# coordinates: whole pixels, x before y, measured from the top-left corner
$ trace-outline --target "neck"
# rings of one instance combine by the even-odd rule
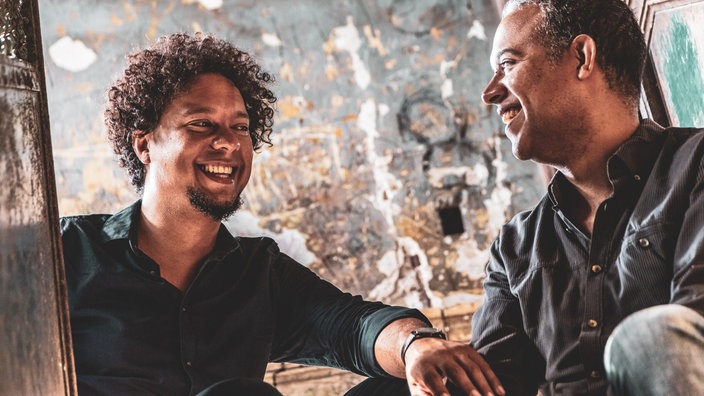
[[[608,177],[607,165],[609,159],[632,134],[637,129],[639,122],[637,115],[629,117],[623,116],[629,112],[606,112],[592,120],[584,130],[585,136],[591,137],[583,154],[573,159],[570,163],[556,166],[566,177],[574,187],[570,195],[574,194],[568,201],[567,214],[591,236],[595,216],[599,206],[612,194],[613,187]]]
[[[189,206],[179,210],[162,203],[167,201],[154,199],[155,197],[145,193],[142,199],[141,215],[137,230],[137,242],[140,250],[150,257],[160,266],[161,276],[184,292],[195,275],[199,263],[211,252],[214,247],[220,223]]]

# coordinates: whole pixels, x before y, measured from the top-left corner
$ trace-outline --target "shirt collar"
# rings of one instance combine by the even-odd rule
[[[610,181],[616,187],[624,177],[634,180],[645,180],[649,174],[660,150],[660,145],[656,143],[664,136],[661,132],[665,129],[651,119],[643,119],[636,130],[616,151],[608,160],[607,167]],[[560,201],[561,191],[564,191],[565,183],[569,183],[563,174],[557,171],[548,186],[548,196],[554,208],[558,207]]]
[[[138,218],[141,207],[141,198],[129,206],[109,217],[104,224],[102,229],[101,236],[103,242],[107,242],[120,239],[133,239],[136,232],[135,226],[138,222]],[[216,239],[215,246],[212,253],[217,257],[221,257],[230,253],[239,247],[239,240],[233,236],[228,230],[226,226],[221,223]]]

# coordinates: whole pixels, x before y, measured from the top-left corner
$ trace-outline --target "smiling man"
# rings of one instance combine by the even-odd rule
[[[704,132],[695,129],[664,128],[649,120],[640,120],[638,110],[642,71],[646,53],[644,38],[629,7],[622,0],[509,0],[494,38],[491,65],[495,72],[483,94],[483,100],[497,108],[516,157],[555,167],[556,172],[546,195],[533,210],[519,214],[503,227],[493,245],[485,283],[485,302],[473,319],[472,344],[484,355],[510,395],[566,395],[704,395],[704,366],[698,363],[704,355],[704,194]]]
[[[241,207],[241,195],[250,177],[254,150],[270,140],[275,97],[268,87],[271,79],[246,53],[213,36],[176,34],[160,38],[154,46],[130,54],[126,70],[110,89],[105,114],[109,140],[142,199],[116,214],[62,217],[61,226],[76,370],[80,395],[271,395],[279,392],[262,381],[268,361],[286,361],[337,367],[374,377],[399,377],[398,394],[447,394],[446,379],[467,393],[502,394],[499,382],[479,354],[465,343],[446,341],[440,331],[429,328],[429,322],[419,311],[370,301],[342,292],[281,252],[272,239],[233,237],[220,222]],[[394,395],[366,387],[362,394]]]

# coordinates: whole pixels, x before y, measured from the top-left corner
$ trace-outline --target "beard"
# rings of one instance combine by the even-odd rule
[[[238,210],[242,206],[243,201],[239,193],[232,201],[224,203],[218,203],[211,199],[204,193],[198,190],[194,187],[188,187],[186,193],[189,200],[192,206],[202,213],[219,222],[227,219]]]

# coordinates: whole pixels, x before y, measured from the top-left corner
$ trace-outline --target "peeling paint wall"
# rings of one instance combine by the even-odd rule
[[[247,188],[245,209],[227,222],[232,231],[244,235],[270,235],[279,241],[283,250],[343,289],[387,302],[418,307],[445,307],[479,300],[481,293],[481,282],[490,244],[502,223],[518,211],[532,206],[544,189],[535,165],[514,160],[496,113],[481,103],[480,94],[491,75],[488,58],[498,17],[494,0],[370,0],[323,2],[315,0],[226,0],[40,1],[60,213],[114,212],[136,199],[123,171],[118,168],[104,137],[101,108],[106,87],[124,65],[124,54],[160,35],[177,31],[206,31],[227,38],[256,56],[264,67],[278,77],[275,90],[279,98],[273,147],[256,154],[252,180]]]

